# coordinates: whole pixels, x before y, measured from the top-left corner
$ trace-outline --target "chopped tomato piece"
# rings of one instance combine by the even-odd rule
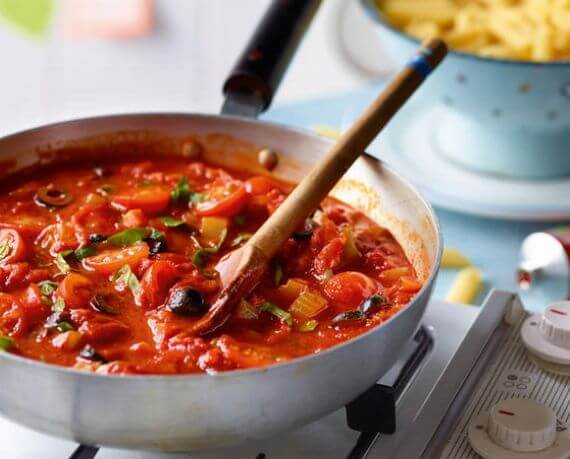
[[[24,240],[16,230],[12,229],[0,229],[0,264],[5,265],[11,263],[22,261],[26,258],[26,248]]]
[[[92,296],[92,282],[86,277],[77,273],[69,273],[59,285],[55,293],[55,296],[62,299],[67,307],[78,308],[86,307]]]
[[[112,204],[117,208],[123,211],[133,209],[139,209],[146,213],[155,214],[165,211],[168,207],[170,202],[171,190],[162,186],[147,186],[112,195]]]
[[[50,307],[43,301],[39,287],[35,284],[31,284],[25,291],[20,302],[24,310],[24,312],[27,316],[30,323],[34,326],[42,322],[50,315],[51,311]]]
[[[243,207],[246,201],[247,195],[245,188],[242,182],[238,181],[230,181],[222,185],[213,187],[207,192],[205,200],[197,205],[197,213],[202,216],[232,216],[238,213]]]
[[[141,303],[145,306],[151,308],[157,307],[164,302],[170,288],[179,278],[177,269],[174,263],[167,261],[158,260],[151,265],[145,272],[141,281]]]
[[[325,245],[316,257],[313,263],[313,268],[317,274],[322,274],[329,269],[336,269],[341,265],[345,246],[344,242],[342,238],[335,238]]]
[[[245,182],[245,188],[248,193],[252,195],[265,195],[270,191],[275,188],[279,188],[278,184],[269,178],[265,176],[256,176],[249,179]]]
[[[123,266],[128,264],[132,269],[140,262],[149,257],[149,249],[147,244],[142,242],[120,249],[106,250],[94,256],[86,258],[82,261],[83,267],[90,271],[95,271],[101,274],[106,275],[112,274]]]
[[[146,226],[148,222],[148,218],[146,217],[141,209],[132,209],[123,214],[121,220],[123,225],[128,228],[133,228],[142,227]]]
[[[324,292],[328,298],[334,302],[341,304],[349,309],[354,308],[361,304],[363,300],[376,293],[379,289],[377,282],[363,273],[352,271],[348,271],[337,274],[328,280],[324,287]]]

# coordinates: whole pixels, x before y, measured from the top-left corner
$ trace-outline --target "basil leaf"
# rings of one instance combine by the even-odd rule
[[[206,195],[201,193],[197,193],[191,193],[190,200],[194,203],[198,203],[203,201],[206,199]]]
[[[126,246],[131,245],[144,239],[148,236],[149,232],[148,228],[131,228],[114,234],[107,238],[107,242],[115,246]]]
[[[236,238],[233,239],[231,243],[231,247],[235,247],[242,243],[242,242],[246,241],[252,237],[253,235],[252,233],[242,232],[237,235]]]
[[[11,247],[8,239],[6,237],[0,244],[0,260],[4,259],[9,255]]]
[[[90,257],[96,253],[96,246],[94,245],[88,245],[81,248],[76,249],[73,253],[73,257],[77,260],[81,260],[84,258]]]
[[[260,306],[261,311],[265,311],[270,313],[289,326],[292,327],[293,323],[292,317],[290,313],[269,302],[265,302]]]
[[[121,289],[128,288],[132,293],[137,300],[140,293],[140,285],[139,281],[135,275],[132,271],[129,265],[124,265],[113,274],[111,280]]]
[[[186,176],[182,176],[177,184],[174,188],[171,193],[171,200],[174,205],[179,202],[186,203],[189,201],[191,193],[190,187]]]
[[[74,329],[73,325],[68,322],[64,321],[60,322],[54,327],[57,329],[62,332],[64,332],[69,331]]]
[[[227,236],[227,228],[223,228],[220,234],[220,238],[217,244],[211,247],[201,247],[193,254],[192,258],[192,262],[205,277],[209,278],[213,278],[217,276],[217,272],[208,271],[204,270],[204,258],[207,258],[209,254],[214,254],[218,253],[224,242]]]
[[[71,250],[64,250],[66,251],[59,252],[54,261],[55,264],[61,273],[66,274],[70,272],[71,268],[66,259],[69,255],[73,253],[73,251]]]
[[[0,335],[0,351],[7,351],[16,345],[12,338],[6,336]]]
[[[182,220],[178,219],[171,216],[162,216],[164,217],[160,217],[160,221],[166,226],[168,227],[175,228],[183,225],[186,223]]]
[[[64,300],[60,297],[58,297],[54,303],[52,305],[51,310],[56,313],[60,313],[64,311],[65,307],[65,303]]]
[[[283,277],[283,271],[282,267],[279,263],[275,263],[273,278],[275,286],[278,287],[281,283],[281,281]]]

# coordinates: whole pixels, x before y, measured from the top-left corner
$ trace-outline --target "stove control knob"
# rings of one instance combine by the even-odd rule
[[[491,408],[488,416],[487,429],[488,435],[494,443],[508,450],[518,452],[535,452],[551,447],[556,439],[556,415],[549,407],[535,401],[526,399],[511,399],[501,401]]]
[[[570,301],[560,301],[552,304],[545,309],[540,322],[540,331],[547,341],[554,345],[570,351]]]

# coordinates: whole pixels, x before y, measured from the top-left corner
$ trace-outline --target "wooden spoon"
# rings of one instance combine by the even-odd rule
[[[393,116],[422,83],[432,70],[440,64],[447,52],[447,46],[440,40],[434,39],[425,42],[411,62],[397,74],[378,97],[344,135],[338,141],[321,161],[304,178],[275,212],[259,229],[246,244],[222,258],[215,269],[220,273],[221,290],[207,314],[194,325],[192,331],[196,334],[206,334],[223,325],[239,302],[253,290],[266,270],[269,262],[276,254],[283,244],[315,210],[333,187]]]

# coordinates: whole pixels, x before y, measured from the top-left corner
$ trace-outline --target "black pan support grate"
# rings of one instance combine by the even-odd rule
[[[347,459],[355,459],[364,458],[378,436],[382,434],[393,434],[396,429],[396,404],[421,366],[426,356],[433,347],[433,338],[427,329],[421,327],[414,337],[415,348],[400,371],[392,385],[376,384],[346,406],[346,416],[348,427],[361,433],[355,445],[348,455]],[[68,459],[94,459],[99,449],[93,446],[80,445]]]
[[[380,434],[393,434],[396,430],[396,405],[415,375],[419,370],[425,358],[433,347],[433,336],[423,325],[414,336],[415,348],[401,369],[392,386],[390,385],[376,384],[353,401],[346,405],[346,413],[347,423],[350,428],[361,433],[355,445],[348,455],[348,459],[363,459]]]

